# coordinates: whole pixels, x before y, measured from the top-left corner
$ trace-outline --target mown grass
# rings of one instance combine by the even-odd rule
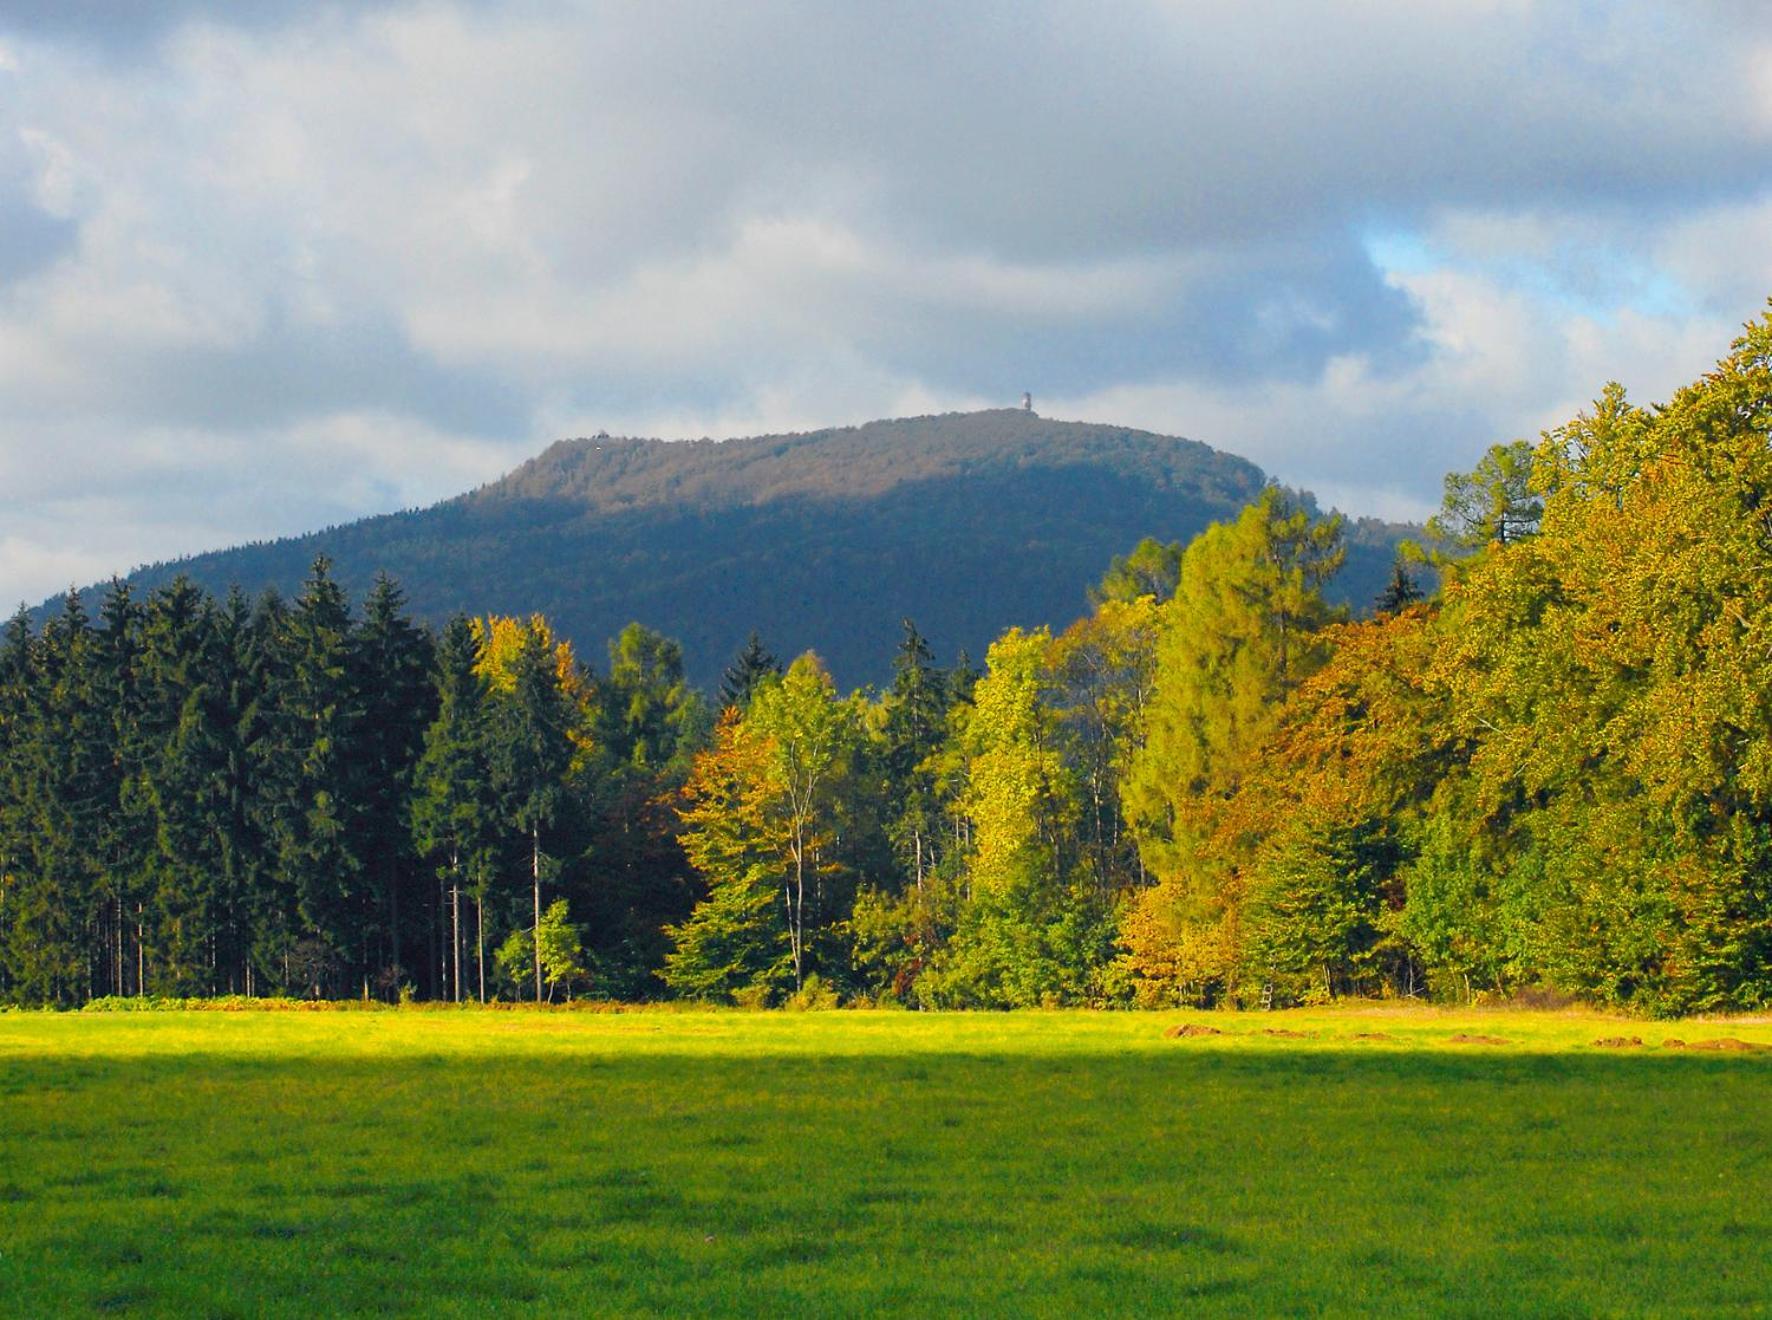
[[[1762,1313],[1772,1293],[1772,1054],[1664,1050],[1663,1038],[1772,1040],[1772,1024],[1629,1023],[1585,1015],[1342,1010],[1261,1015],[522,1013],[0,1015],[0,1308],[10,1314],[308,1315],[342,1313],[982,1314],[1425,1312],[1467,1314]],[[1208,1021],[1226,1035],[1173,1040],[1165,1027]],[[1595,1038],[1640,1035],[1644,1049],[1599,1050]],[[1452,1044],[1458,1034],[1502,1038],[1507,1044]]]

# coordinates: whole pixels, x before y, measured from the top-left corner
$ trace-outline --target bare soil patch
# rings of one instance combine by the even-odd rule
[[[1224,1034],[1221,1030],[1215,1027],[1191,1023],[1185,1023],[1169,1027],[1164,1033],[1166,1038],[1189,1038],[1209,1036],[1216,1036]]]
[[[1663,1042],[1663,1047],[1671,1049],[1687,1049],[1729,1052],[1759,1052],[1769,1050],[1771,1046],[1746,1041],[1736,1038],[1725,1037],[1699,1040],[1688,1042],[1675,1038],[1669,1038]]]
[[[1601,1038],[1594,1041],[1595,1046],[1601,1048],[1641,1048],[1644,1043],[1640,1037],[1632,1036],[1615,1036]]]
[[[1506,1039],[1488,1035],[1459,1033],[1451,1037],[1451,1043],[1496,1046],[1505,1045],[1509,1043]]]

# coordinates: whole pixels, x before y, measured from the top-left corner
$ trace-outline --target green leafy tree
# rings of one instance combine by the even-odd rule
[[[1181,563],[1186,547],[1180,542],[1159,542],[1155,538],[1145,537],[1127,554],[1115,558],[1100,583],[1090,590],[1090,603],[1097,606],[1108,601],[1128,603],[1149,595],[1159,604],[1173,596],[1180,578]]]
[[[582,934],[570,921],[569,908],[566,900],[558,899],[550,904],[535,930],[534,940],[547,988],[548,1002],[552,1003],[557,989],[564,988],[570,998],[573,987],[586,977]]]
[[[530,842],[533,930],[539,929],[542,916],[543,834],[559,824],[570,802],[567,783],[574,761],[573,733],[578,721],[578,712],[563,688],[554,650],[539,628],[526,629],[513,659],[510,688],[495,691],[491,714],[490,757],[493,784],[505,819]],[[537,1001],[542,997],[544,974],[537,942],[532,938],[534,989]]]
[[[1473,471],[1447,475],[1441,511],[1428,524],[1429,535],[1466,551],[1479,550],[1491,544],[1510,545],[1536,532],[1543,513],[1543,502],[1533,485],[1533,446],[1523,440],[1491,447]]]
[[[855,708],[837,695],[832,679],[815,654],[800,656],[780,679],[764,680],[753,694],[746,721],[765,744],[769,789],[763,809],[779,821],[779,836],[786,844],[788,865],[784,883],[796,991],[803,985],[808,961],[808,926],[840,907],[836,891],[839,835],[845,805],[844,789],[854,771],[862,737]]]

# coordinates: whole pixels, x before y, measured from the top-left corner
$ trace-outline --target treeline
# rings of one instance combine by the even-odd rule
[[[754,636],[711,702],[686,687],[677,646],[635,625],[612,642],[606,675],[592,672],[538,620],[456,620],[434,638],[406,620],[397,589],[382,581],[354,619],[321,562],[296,600],[215,601],[178,582],[139,602],[115,589],[91,622],[76,598],[38,633],[18,617],[0,647],[0,990],[13,1001],[67,1004],[104,993],[681,997],[743,1003],[896,1002],[916,1007],[1307,1002],[1348,994],[1473,998],[1539,988],[1658,1013],[1765,1006],[1772,985],[1772,318],[1751,326],[1717,370],[1655,409],[1633,407],[1618,387],[1539,443],[1496,446],[1471,473],[1451,476],[1430,549],[1397,567],[1371,618],[1353,620],[1323,597],[1344,556],[1343,529],[1275,489],[1185,546],[1146,541],[1109,568],[1089,614],[1062,632],[1009,630],[983,660],[942,667],[909,623],[887,688],[843,695],[811,653],[783,668]]]
[[[688,913],[695,898],[667,801],[707,723],[702,702],[683,684],[678,647],[636,626],[611,643],[608,675],[592,676],[541,619],[454,620],[437,637],[411,623],[396,585],[379,581],[356,619],[322,559],[296,599],[213,599],[181,579],[137,602],[125,585],[112,588],[93,620],[76,594],[36,633],[21,610],[0,641],[0,996],[15,1002],[67,1005],[107,995],[479,996],[568,992],[585,983],[624,997],[648,993],[665,948],[664,925]],[[587,944],[565,914],[575,907],[594,937]]]

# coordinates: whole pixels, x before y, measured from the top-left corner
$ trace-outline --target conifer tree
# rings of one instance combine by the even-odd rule
[[[101,605],[95,643],[93,694],[94,705],[108,725],[108,763],[103,771],[102,799],[114,808],[105,813],[98,850],[104,877],[96,923],[101,945],[101,968],[96,982],[117,994],[147,992],[142,973],[149,962],[143,946],[154,941],[153,892],[154,821],[143,783],[149,757],[147,724],[150,713],[143,670],[144,614],[127,583],[113,581]],[[126,957],[125,944],[133,937],[134,954]]]
[[[929,761],[939,748],[946,729],[949,696],[944,674],[934,665],[933,652],[909,618],[902,621],[905,635],[894,658],[894,678],[886,703],[883,758],[888,799],[900,806],[889,826],[896,848],[910,854],[903,870],[920,890],[928,871],[934,866],[940,830],[940,804],[936,793],[935,772]]]
[[[317,996],[324,988],[315,972],[354,958],[366,984],[367,904],[360,828],[363,808],[362,769],[358,754],[363,714],[355,674],[350,612],[343,592],[331,578],[329,561],[320,557],[272,644],[278,652],[268,753],[260,762],[274,777],[267,811],[276,877],[293,902],[299,933],[324,946],[332,958],[309,957],[306,991]]]
[[[444,919],[454,951],[448,958],[449,979],[438,983],[437,994],[461,998],[459,894],[464,881],[471,880],[475,909],[477,996],[485,1000],[484,912],[487,882],[496,848],[497,822],[488,757],[488,685],[479,670],[479,646],[471,622],[459,614],[447,624],[437,645],[434,676],[438,714],[425,735],[424,748],[414,772],[411,818],[414,844],[420,853],[442,863],[450,882],[450,908]]]
[[[1423,591],[1400,557],[1393,562],[1391,577],[1375,602],[1375,611],[1381,615],[1395,613],[1425,598]]]
[[[154,922],[154,990],[173,995],[199,994],[214,988],[214,940],[220,919],[233,819],[228,766],[229,722],[225,691],[216,685],[226,674],[213,604],[182,576],[150,597],[144,627],[141,682],[143,693],[138,730],[141,764],[134,791],[151,819],[153,838],[149,864]]]
[[[363,860],[384,934],[384,971],[397,983],[405,968],[402,922],[402,895],[411,883],[415,869],[409,820],[412,772],[435,712],[432,639],[406,617],[404,595],[386,574],[380,574],[369,594],[354,639],[355,684],[363,721],[356,744],[362,787],[361,831]]]
[[[22,728],[20,814],[24,837],[11,903],[10,934],[12,977],[19,994],[33,1002],[68,1006],[90,995],[97,980],[98,951],[89,941],[102,899],[102,826],[111,756],[108,724],[95,699],[96,643],[79,593],[70,592],[34,647],[37,658]]]
[[[737,707],[742,709],[748,705],[759,683],[771,675],[779,676],[783,672],[779,659],[765,648],[758,633],[754,630],[749,634],[746,644],[734,661],[724,672],[720,689],[720,703],[723,708]]]

